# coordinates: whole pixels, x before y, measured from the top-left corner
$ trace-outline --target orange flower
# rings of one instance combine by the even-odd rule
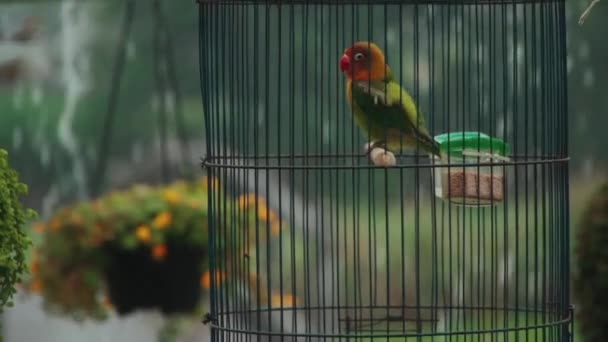
[[[153,222],[153,226],[158,229],[165,229],[169,227],[172,222],[173,218],[171,213],[169,212],[160,212],[155,218]]]
[[[281,228],[281,224],[280,220],[276,219],[277,220],[271,220],[270,231],[272,236],[278,236],[280,232]]]
[[[207,289],[209,289],[211,285],[211,278],[210,273],[209,271],[205,271],[201,276],[200,280],[200,284],[202,288]]]
[[[281,305],[281,299],[282,301],[283,307],[290,307],[295,306],[297,305],[299,301],[297,297],[290,294],[284,294],[282,297],[280,293],[273,293],[271,299],[272,306],[276,307],[280,307]]]
[[[39,293],[41,292],[43,288],[43,284],[41,280],[40,279],[36,279],[31,283],[30,288],[30,290],[35,293]]]
[[[200,283],[202,288],[205,289],[210,289],[211,285],[211,274],[209,271],[205,271],[201,276]],[[216,280],[218,285],[222,283],[226,277],[225,271],[224,273],[220,271],[217,275]]]
[[[159,260],[164,260],[168,253],[167,245],[161,244],[153,247],[152,251],[152,255],[156,260],[161,261]]]
[[[219,181],[217,178],[213,177],[211,177],[211,189],[217,188],[219,185]],[[207,188],[209,177],[207,176],[203,176],[202,179],[203,188]]]
[[[268,219],[270,222],[274,222],[278,221],[279,217],[276,211],[272,210],[269,212],[269,216]]]
[[[238,205],[241,210],[247,209],[247,208],[251,206],[255,206],[256,201],[258,205],[258,208],[266,208],[266,201],[261,197],[254,195],[256,194],[250,193],[252,194],[246,194],[239,196],[238,201]]]
[[[263,221],[267,221],[269,217],[270,213],[270,209],[264,205],[259,205],[258,208],[258,215],[259,219]]]
[[[166,202],[172,205],[178,203],[181,199],[180,193],[177,191],[173,189],[168,189],[163,192],[163,196]]]
[[[273,222],[278,220],[278,214],[273,210],[268,208],[268,207],[264,204],[258,206],[258,216],[260,220],[265,221]]]
[[[34,231],[38,233],[43,233],[45,230],[45,224],[41,222],[37,222],[39,223],[35,223],[33,226]]]
[[[109,296],[105,296],[103,302],[104,307],[107,309],[113,309],[114,306]]]
[[[51,229],[54,231],[58,231],[61,227],[61,223],[59,219],[55,218],[51,220],[50,225]]]
[[[146,243],[150,242],[151,238],[151,232],[149,227],[145,225],[141,225],[137,227],[136,232],[136,236],[138,240],[144,243]]]
[[[33,261],[31,266],[31,270],[32,274],[34,274],[38,273],[39,269],[39,262],[37,261]]]

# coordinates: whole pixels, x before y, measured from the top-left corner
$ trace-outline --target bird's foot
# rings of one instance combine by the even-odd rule
[[[366,153],[374,165],[382,166],[387,167],[396,165],[396,158],[394,154],[386,148],[386,143],[380,141],[369,143],[365,145]]]
[[[375,149],[380,148],[378,149],[388,150],[385,142],[381,141],[372,141],[372,142],[365,144],[364,149],[365,147],[365,154],[368,155]]]

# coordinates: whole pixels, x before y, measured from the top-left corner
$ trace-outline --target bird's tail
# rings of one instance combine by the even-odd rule
[[[425,133],[421,134],[417,134],[417,140],[418,140],[420,144],[420,148],[434,155],[439,156],[440,156],[440,147],[439,143],[432,138],[429,134],[423,134]]]

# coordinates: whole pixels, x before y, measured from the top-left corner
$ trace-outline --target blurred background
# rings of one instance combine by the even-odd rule
[[[22,179],[29,187],[26,205],[37,210],[43,219],[68,203],[93,198],[111,189],[123,188],[136,183],[159,184],[182,178],[202,175],[200,160],[205,152],[204,122],[199,81],[198,11],[194,1],[133,1],[131,9],[125,0],[87,1],[64,0],[60,1],[0,1],[0,147],[8,149],[10,164],[19,171]],[[605,43],[605,23],[608,18],[608,5],[599,3],[583,26],[577,25],[578,17],[586,5],[586,1],[568,1],[568,66],[569,86],[572,228],[574,232],[582,206],[595,188],[606,176],[608,157],[606,152],[608,117],[604,112],[608,105],[608,48]],[[77,323],[45,312],[38,297],[17,295],[14,307],[3,313],[1,333],[5,341],[148,341],[154,339],[164,318],[157,312],[140,312],[123,319],[113,316],[105,323]],[[198,324],[184,336],[184,340],[202,341],[207,338],[208,328]]]

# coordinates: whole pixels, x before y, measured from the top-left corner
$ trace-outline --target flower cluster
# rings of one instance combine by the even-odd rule
[[[46,222],[39,222],[34,225],[34,230],[42,234],[42,243],[34,252],[31,268],[32,277],[26,284],[29,290],[43,295],[47,309],[61,313],[67,313],[78,319],[87,317],[104,318],[111,305],[109,298],[105,295],[104,272],[106,247],[110,244],[123,250],[147,249],[151,259],[157,262],[163,262],[171,252],[169,245],[190,246],[207,250],[207,190],[208,179],[194,182],[179,181],[164,187],[137,185],[123,191],[115,191],[93,201],[76,203],[60,210]],[[206,276],[207,260],[205,256],[200,269],[202,286],[206,287],[203,281]],[[211,187],[219,187],[218,183],[214,180]]]
[[[47,310],[60,314],[66,314],[78,319],[93,318],[104,319],[112,308],[120,312],[120,302],[112,303],[110,269],[117,251],[131,251],[136,254],[147,256],[146,263],[164,263],[169,266],[185,250],[197,250],[203,252],[203,259],[196,272],[200,275],[200,291],[210,290],[213,280],[217,286],[223,284],[236,271],[230,269],[231,261],[224,261],[224,268],[212,274],[208,268],[208,192],[214,192],[213,198],[228,206],[234,206],[246,220],[236,219],[218,222],[218,228],[223,232],[216,235],[216,254],[231,258],[227,253],[238,253],[235,246],[246,239],[235,239],[231,234],[250,234],[254,225],[267,228],[270,237],[276,237],[284,226],[277,212],[269,208],[264,198],[250,194],[244,194],[235,201],[224,196],[217,179],[204,178],[193,182],[178,181],[167,186],[158,187],[136,185],[126,190],[110,192],[92,201],[82,202],[63,208],[47,221],[36,223],[33,229],[42,235],[42,242],[35,250],[31,267],[33,277],[25,284],[30,291],[42,294]],[[239,245],[245,249],[251,249],[251,245]],[[222,246],[233,246],[223,252]]]
[[[270,228],[270,232],[271,236],[275,237],[279,235],[280,231],[283,226],[278,214],[268,206],[266,200],[262,197],[252,194],[243,194],[238,199],[238,206],[241,211],[249,211],[253,212],[257,219],[263,223],[267,223]]]

